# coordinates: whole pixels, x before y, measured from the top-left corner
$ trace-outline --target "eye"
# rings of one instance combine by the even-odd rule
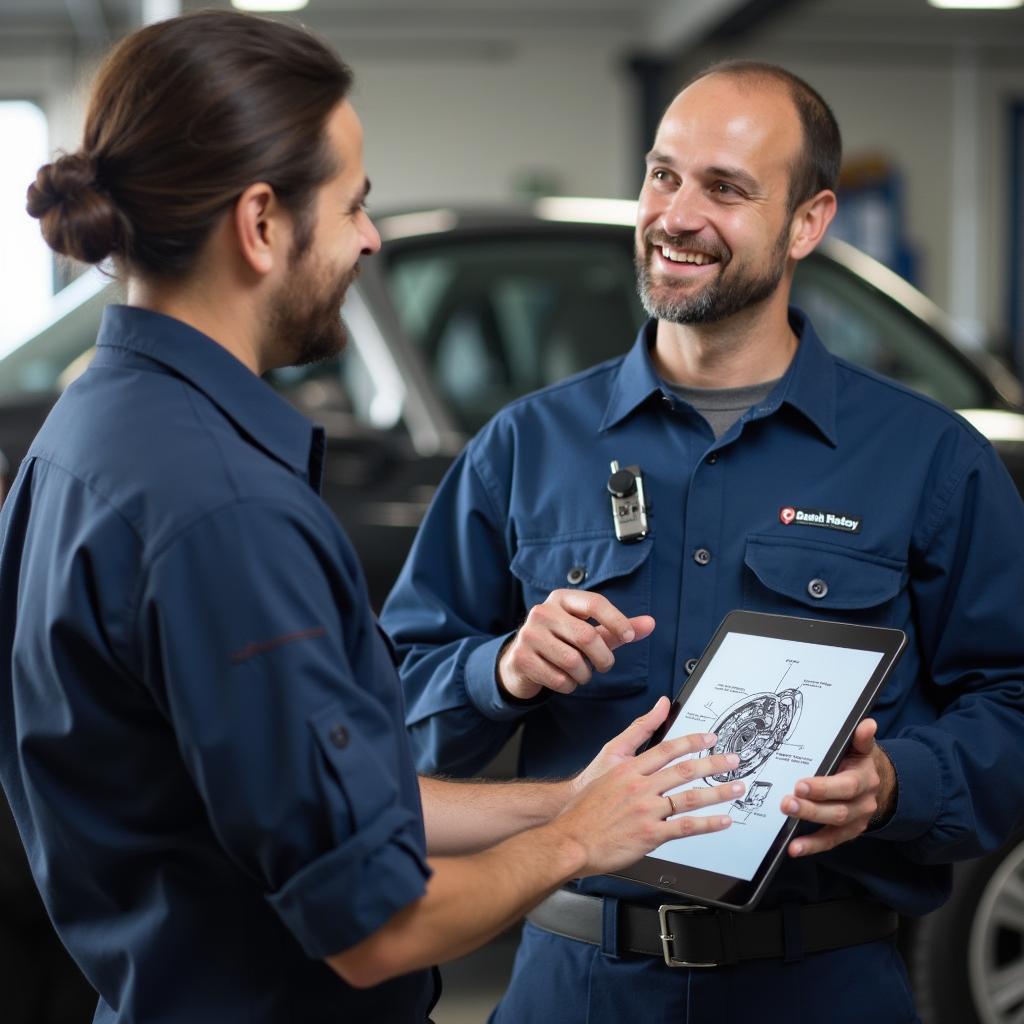
[[[725,197],[737,197],[741,196],[740,191],[734,186],[727,182],[719,181],[712,186],[712,191],[717,195]]]
[[[674,174],[665,168],[655,167],[649,173],[649,179],[653,182],[663,185],[672,185],[676,180]]]

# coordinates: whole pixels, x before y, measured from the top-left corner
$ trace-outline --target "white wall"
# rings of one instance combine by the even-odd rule
[[[373,204],[377,209],[445,201],[483,202],[509,199],[529,175],[554,180],[566,194],[622,196],[631,194],[638,175],[632,122],[633,90],[624,62],[632,41],[620,31],[582,27],[446,40],[348,38],[322,33],[356,72],[356,89],[353,100],[366,128],[366,163],[373,182]],[[50,116],[53,148],[75,149],[79,142],[88,82],[96,60],[80,59],[58,45],[23,59],[0,52],[0,98],[34,98]]]
[[[526,177],[550,179],[564,195],[629,196],[638,173],[631,125],[632,89],[621,55],[625,47],[621,38],[586,32],[520,38],[491,47],[455,46],[443,59],[338,41],[337,48],[356,71],[357,84],[354,102],[366,129],[366,166],[373,183],[371,207],[379,209],[444,201],[487,202],[512,197]]]

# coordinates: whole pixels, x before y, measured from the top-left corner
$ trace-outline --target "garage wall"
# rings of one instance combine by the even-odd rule
[[[638,173],[633,159],[632,82],[624,63],[631,44],[621,31],[583,28],[510,37],[502,34],[441,40],[347,38],[339,33],[320,32],[355,69],[357,82],[354,100],[367,132],[366,162],[374,186],[372,205],[377,208],[448,201],[495,201],[509,198],[529,184],[549,185],[566,194],[617,196],[630,194]],[[59,45],[45,50],[24,59],[0,52],[0,98],[33,98],[49,115],[54,149],[78,146],[88,81],[96,60],[75,55]]]
[[[461,200],[479,202],[507,199],[531,183],[567,194],[610,196],[628,195],[637,173],[630,163],[632,92],[622,55],[627,46],[620,33],[569,31],[534,37],[438,42],[424,45],[332,39],[334,45],[355,70],[358,82],[354,102],[367,130],[366,165],[373,184],[372,208]]]

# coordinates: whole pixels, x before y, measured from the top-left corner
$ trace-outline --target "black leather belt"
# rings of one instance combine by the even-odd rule
[[[769,958],[798,959],[802,954],[832,950],[887,938],[895,934],[899,920],[895,911],[867,901],[843,900],[746,913],[738,913],[691,905],[663,905],[657,909],[623,902],[618,904],[618,950],[661,957],[669,967],[711,967],[729,965],[746,960]],[[572,939],[602,946],[604,899],[563,889],[553,894],[526,916],[528,921],[545,930]]]

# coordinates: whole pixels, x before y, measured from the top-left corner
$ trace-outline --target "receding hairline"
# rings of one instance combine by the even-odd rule
[[[808,82],[780,65],[742,59],[721,61],[707,66],[689,79],[672,100],[670,107],[689,89],[704,79],[719,77],[735,83],[740,91],[747,91],[766,84],[782,90],[788,98],[798,126],[802,140],[790,173],[790,208],[818,191],[836,188],[842,149],[841,133],[833,111],[822,95]]]
[[[784,93],[790,103],[794,115],[800,125],[800,113],[797,103],[797,90],[801,87],[782,69],[775,69],[769,65],[753,64],[749,66],[741,63],[734,65],[729,63],[712,65],[692,77],[676,94],[666,108],[666,112],[678,99],[692,87],[703,81],[714,78],[720,78],[735,82],[740,92],[753,92],[758,86],[767,84]]]

